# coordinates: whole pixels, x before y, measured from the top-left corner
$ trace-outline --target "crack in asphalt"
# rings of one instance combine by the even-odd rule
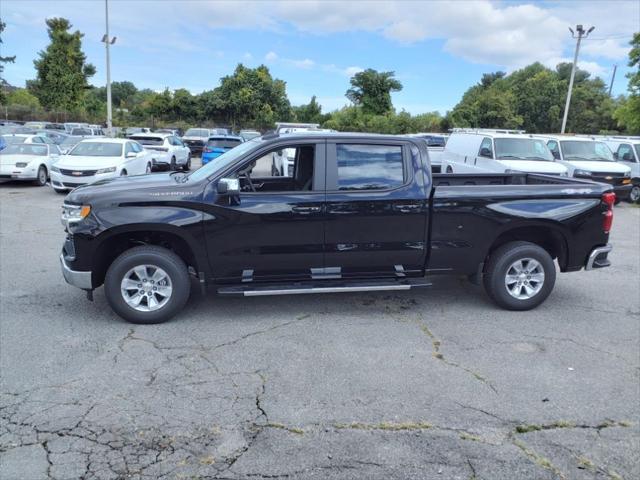
[[[475,371],[458,363],[449,360],[445,358],[441,351],[442,342],[432,333],[427,324],[420,320],[416,320],[420,329],[430,340],[432,347],[432,356],[438,360],[451,367],[459,369],[471,375],[476,379],[491,389],[494,393],[498,393],[496,387],[486,378]]]

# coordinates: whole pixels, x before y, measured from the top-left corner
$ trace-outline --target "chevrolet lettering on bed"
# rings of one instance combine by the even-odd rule
[[[89,292],[103,285],[108,304],[124,319],[138,324],[167,321],[184,307],[195,279],[203,293],[210,289],[221,295],[248,296],[335,292],[408,290],[428,286],[442,274],[465,275],[481,286],[498,306],[512,310],[530,310],[546,300],[555,285],[556,271],[569,272],[607,267],[615,195],[612,185],[564,176],[520,173],[480,174],[432,174],[426,140],[418,137],[325,133],[270,134],[239,144],[197,171],[113,178],[74,189],[65,200],[62,221],[68,233],[59,259],[66,282]],[[287,175],[271,167],[275,157],[285,151],[293,163]]]

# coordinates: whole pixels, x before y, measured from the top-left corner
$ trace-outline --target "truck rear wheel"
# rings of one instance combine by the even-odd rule
[[[185,264],[179,256],[167,249],[156,246],[139,246],[126,251],[116,258],[109,268],[105,278],[105,293],[108,303],[117,314],[129,322],[139,324],[151,324],[164,322],[170,319],[183,308],[188,299],[190,291],[190,278]]]
[[[539,246],[529,242],[517,241],[503,245],[490,254],[483,280],[485,289],[490,298],[501,307],[510,310],[530,310],[541,304],[548,296],[554,287],[556,274],[555,265],[549,253]]]

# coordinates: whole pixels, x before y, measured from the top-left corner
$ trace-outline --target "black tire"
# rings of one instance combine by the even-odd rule
[[[37,186],[45,186],[47,182],[48,177],[48,173],[47,168],[43,165],[41,165],[38,169],[36,180],[34,180],[33,184]]]
[[[191,284],[189,275],[185,264],[180,257],[170,250],[156,246],[139,246],[126,251],[116,258],[107,271],[104,284],[106,298],[112,309],[120,316],[128,322],[139,324],[152,324],[166,322],[183,309],[189,297]],[[158,267],[165,271],[171,282],[172,292],[166,304],[156,311],[140,311],[128,305],[121,292],[121,283],[126,274],[133,268],[140,265],[150,265]]]
[[[452,174],[453,172],[453,170],[451,166],[447,166],[446,171],[447,174]]]
[[[174,171],[177,170],[176,161],[176,160],[175,156],[172,156],[170,163],[169,169],[170,171]]]
[[[152,173],[153,169],[151,163],[147,163],[146,170],[145,169],[145,174],[149,174]]]
[[[634,203],[640,203],[640,184],[634,184],[629,194],[629,202]]]
[[[127,172],[126,170],[122,170],[120,173],[120,176],[127,176]]]
[[[183,171],[190,171],[191,167],[191,157],[192,156],[188,155],[187,160],[184,166],[183,167]]]
[[[548,252],[538,245],[529,242],[515,241],[501,246],[491,253],[487,262],[483,279],[484,287],[489,297],[502,308],[519,311],[532,309],[538,306],[546,299],[553,289],[556,277],[556,271],[554,262]],[[521,259],[532,259],[537,261],[544,275],[544,279],[539,290],[529,298],[519,299],[512,295],[506,285],[507,274],[513,264]],[[528,294],[525,289],[534,284],[532,279],[531,284],[527,283],[527,287],[523,285],[521,290]],[[521,281],[528,282],[526,272]]]

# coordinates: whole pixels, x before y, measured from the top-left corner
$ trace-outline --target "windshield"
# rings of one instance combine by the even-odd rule
[[[23,144],[14,144],[8,145],[5,149],[0,152],[0,155],[5,154],[10,155],[30,155],[47,156],[47,148],[45,145],[29,144]]]
[[[6,136],[2,137],[4,138],[7,144],[14,144],[23,143],[26,139],[26,137]]]
[[[261,136],[262,135],[258,132],[241,132],[240,135],[245,141],[257,137]]]
[[[240,140],[234,139],[216,139],[210,138],[207,143],[207,147],[229,148],[233,148],[241,143]]]
[[[134,136],[129,137],[133,140],[137,141],[143,145],[158,146],[163,145],[164,141],[164,138],[160,137],[150,137]]]
[[[185,136],[194,136],[205,137],[209,135],[209,131],[205,129],[198,129],[192,128],[194,129],[188,129],[185,134]]]
[[[218,157],[212,162],[208,163],[197,170],[190,174],[189,178],[198,181],[222,171],[246,153],[260,146],[264,141],[260,138],[256,138],[246,142],[242,143],[236,147],[229,150]]]
[[[636,152],[636,156],[639,160],[640,158],[640,144],[635,144],[634,147]]]
[[[598,161],[614,161],[614,159],[611,151],[607,145],[601,142],[585,141],[561,141],[563,156],[564,160]]]
[[[70,151],[68,155],[75,156],[109,157],[118,157],[122,155],[122,144],[118,143],[96,142],[80,142]]]
[[[496,159],[519,160],[536,160],[553,161],[553,156],[548,148],[542,140],[527,138],[495,138]]]

